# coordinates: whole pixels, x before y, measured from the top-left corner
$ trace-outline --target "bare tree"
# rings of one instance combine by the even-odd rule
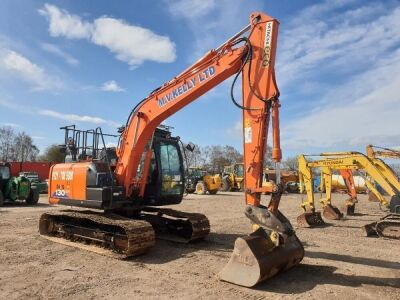
[[[204,161],[202,154],[201,148],[198,145],[194,144],[194,150],[191,152],[184,149],[185,151],[187,162],[188,167],[199,167],[203,166],[205,162]]]
[[[65,156],[60,150],[60,148],[58,145],[54,144],[49,146],[45,149],[45,150],[43,154],[37,157],[37,160],[41,161],[54,162],[59,163],[64,162]]]
[[[14,147],[13,148],[15,137],[15,133],[13,129],[11,127],[7,126],[2,126],[4,127],[0,127],[0,159],[4,161],[7,161],[12,159],[13,155]]]
[[[265,149],[264,156],[264,162],[263,167],[273,168],[274,166],[272,159],[272,147],[268,145],[267,145]]]
[[[18,161],[32,161],[36,160],[39,150],[33,143],[33,141],[31,137],[24,132],[20,132],[15,138],[13,148],[14,148],[13,155],[13,160]]]
[[[283,161],[283,165],[286,169],[294,171],[297,171],[298,169],[298,161],[297,157],[288,157]]]
[[[208,146],[204,148],[202,152],[204,159],[206,163],[213,172],[222,172],[224,167],[225,166],[230,165],[234,163],[241,162],[243,161],[243,155],[237,150],[234,147],[226,145],[227,146],[216,145]]]

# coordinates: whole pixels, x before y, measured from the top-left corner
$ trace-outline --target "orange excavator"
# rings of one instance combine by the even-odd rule
[[[176,204],[182,201],[184,186],[184,171],[181,152],[178,145],[179,138],[171,136],[170,131],[158,127],[164,120],[197,99],[228,78],[234,75],[231,91],[231,98],[235,106],[242,110],[244,143],[245,214],[251,221],[252,231],[249,235],[237,238],[231,258],[219,275],[221,280],[248,287],[299,264],[304,255],[304,249],[288,219],[278,210],[282,189],[279,182],[266,186],[262,185],[264,150],[266,146],[270,119],[272,124],[272,157],[278,168],[281,157],[279,126],[279,92],[275,79],[274,65],[279,21],[265,14],[257,12],[250,15],[250,24],[219,47],[210,51],[193,65],[152,92],[135,106],[120,133],[119,144],[115,151],[105,148],[104,135],[99,128],[91,131],[81,131],[71,127],[66,128],[66,146],[69,162],[54,165],[51,169],[49,183],[49,203],[92,208],[92,210],[71,210],[45,213],[40,217],[39,230],[41,235],[58,242],[119,257],[133,256],[147,252],[154,244],[157,237],[187,242],[205,237],[210,231],[209,221],[203,214],[189,213],[158,207],[164,205]],[[240,104],[234,97],[234,86],[241,74],[242,98]],[[271,199],[267,205],[261,205],[261,195],[266,192],[272,193]]]

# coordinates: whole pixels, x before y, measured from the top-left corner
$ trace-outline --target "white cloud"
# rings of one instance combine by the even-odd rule
[[[283,95],[287,95],[286,91],[305,94],[304,86],[311,83],[314,93],[307,87],[307,93],[317,95],[319,99],[297,97],[292,103],[282,101],[283,106],[293,106],[298,108],[287,123],[282,122],[282,144],[285,148],[299,152],[307,152],[311,148],[323,151],[338,150],[352,150],[363,149],[368,143],[387,145],[399,144],[400,136],[397,129],[400,112],[400,97],[398,91],[400,84],[400,33],[397,29],[400,25],[400,8],[375,2],[365,5],[355,5],[360,1],[327,1],[310,7],[297,14],[284,29],[281,35],[278,54],[277,77]]]
[[[51,36],[58,37],[62,36],[73,39],[90,38],[92,30],[92,25],[88,22],[82,21],[80,17],[76,15],[70,14],[67,10],[62,10],[53,5],[46,3],[42,9],[39,9],[39,13],[47,18],[49,22],[49,31]]]
[[[193,55],[189,57],[190,63],[204,55],[209,50],[214,49],[224,42],[229,38],[248,24],[250,14],[259,8],[262,1],[258,1],[236,0],[234,4],[231,0],[164,0],[167,5],[168,10],[171,15],[177,19],[183,19],[189,28],[193,33],[193,42],[189,46],[192,50]]]
[[[189,0],[191,1],[185,0],[166,0],[169,10],[172,15],[176,17],[180,17],[190,19],[198,18],[206,15],[213,9],[214,9],[216,5],[215,0]]]
[[[175,44],[171,42],[168,37],[157,35],[150,30],[145,28],[128,24],[122,20],[115,19],[107,17],[102,17],[95,20],[94,25],[94,30],[92,36],[92,40],[95,44],[106,47],[112,52],[116,54],[117,59],[128,63],[129,65],[134,66],[143,63],[144,60],[150,60],[160,62],[172,62],[176,59],[175,50]]]
[[[104,119],[97,117],[81,115],[71,114],[66,114],[51,110],[39,110],[39,114],[46,116],[49,116],[55,118],[60,119],[71,122],[85,122],[97,124],[103,124],[108,122]]]
[[[95,19],[92,23],[82,20],[79,16],[70,14],[68,11],[60,9],[53,5],[45,4],[43,8],[39,10],[39,13],[46,16],[49,21],[49,31],[52,36],[65,37],[71,39],[86,39],[99,46],[105,47],[115,54],[117,59],[127,63],[133,68],[148,60],[166,63],[174,61],[176,57],[175,44],[166,36],[162,36],[155,33],[148,29],[138,26],[129,24],[122,20],[109,17],[102,17]]]
[[[22,55],[14,51],[8,49],[4,49],[0,53],[0,61],[1,67],[5,68],[9,72],[18,76],[33,86],[33,90],[51,90],[60,89],[62,86],[61,82],[57,79],[50,76],[40,67]]]
[[[120,126],[120,123],[104,119],[99,117],[82,115],[70,114],[63,113],[52,110],[45,109],[41,109],[37,111],[41,115],[42,115],[55,118],[74,123],[75,122],[82,122],[95,124],[99,125],[104,124],[106,124],[113,127],[117,127]]]
[[[112,80],[111,80],[104,83],[101,88],[103,91],[112,92],[119,92],[126,91],[118,85],[116,81]]]
[[[62,58],[63,59],[69,64],[74,66],[79,65],[79,61],[68,53],[63,50],[57,46],[53,44],[46,43],[42,43],[41,45],[42,49],[46,51]]]
[[[397,29],[400,24],[400,7],[392,9],[375,2],[366,6],[346,7],[354,1],[325,1],[325,2],[306,8],[290,21],[281,35],[278,55],[277,72],[280,86],[291,83],[302,83],[306,77],[315,76],[317,68],[319,74],[348,74],[370,66],[373,61],[383,55],[400,41],[400,33]],[[344,10],[339,15],[338,8]]]
[[[363,147],[367,144],[388,145],[397,145],[400,138],[400,134],[398,130],[400,110],[400,95],[398,91],[400,84],[400,48],[391,55],[381,59],[368,70],[349,79],[347,84],[337,87],[317,104],[318,108],[311,112],[303,111],[303,117],[292,121],[282,128],[283,145],[290,149],[302,151],[310,147],[315,147],[327,150],[331,148],[346,148]]]
[[[118,127],[122,124],[111,120],[107,120],[100,117],[72,114],[67,114],[52,110],[39,108],[35,107],[31,107],[27,105],[20,105],[15,101],[2,99],[0,97],[0,106],[4,107],[8,109],[20,112],[20,113],[36,115],[37,114],[62,120],[67,121],[72,123],[77,122],[91,123],[93,124],[100,125],[104,124],[113,127]],[[19,127],[19,125],[10,123],[3,123],[4,125],[8,124],[9,127],[13,125]]]

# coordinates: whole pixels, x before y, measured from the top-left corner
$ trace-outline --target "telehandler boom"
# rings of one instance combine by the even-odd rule
[[[93,153],[106,152],[103,161],[99,156],[75,155],[79,160],[53,166],[50,173],[49,203],[103,209],[103,213],[88,211],[69,211],[43,214],[40,221],[40,233],[51,238],[66,238],[73,242],[80,241],[100,245],[123,257],[144,253],[154,245],[155,237],[165,233],[169,236],[174,235],[188,241],[204,237],[209,231],[209,221],[204,215],[185,213],[169,209],[160,209],[153,206],[180,203],[184,181],[181,155],[170,133],[157,132],[157,128],[163,121],[234,74],[231,96],[234,105],[242,110],[244,144],[245,215],[251,220],[253,231],[250,235],[237,239],[230,261],[219,274],[220,279],[244,286],[252,286],[300,263],[304,255],[304,250],[290,223],[278,209],[282,191],[280,184],[262,188],[262,170],[270,118],[272,123],[272,158],[278,164],[281,159],[279,128],[279,91],[276,83],[274,70],[278,29],[278,20],[257,11],[251,15],[249,25],[216,49],[210,51],[196,63],[168,82],[156,89],[134,107],[120,136],[115,166],[111,164],[107,151],[91,147]],[[238,104],[233,94],[233,86],[242,73],[242,102]],[[261,205],[261,195],[264,191],[272,193],[271,200],[267,206]],[[104,139],[100,129],[93,133],[95,143]],[[73,138],[69,149],[77,150]],[[79,136],[82,132],[78,131],[74,134]],[[85,153],[86,146],[80,149]],[[166,179],[170,184],[164,185]]]

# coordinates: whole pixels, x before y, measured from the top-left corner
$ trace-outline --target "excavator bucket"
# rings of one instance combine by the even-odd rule
[[[302,214],[297,217],[297,222],[298,226],[303,227],[310,227],[321,226],[325,225],[325,223],[321,216],[321,213],[319,212],[315,212],[309,211]]]
[[[338,220],[342,218],[343,216],[343,215],[340,210],[336,207],[330,204],[327,204],[323,209],[323,216],[327,219],[334,220]]]
[[[258,283],[272,277],[278,273],[289,269],[299,264],[304,256],[304,249],[301,243],[295,234],[288,237],[284,245],[274,246],[268,238],[264,230],[260,227],[257,231],[250,235],[236,239],[233,252],[228,263],[219,274],[219,279],[225,281],[238,285],[248,287],[253,287]]]

